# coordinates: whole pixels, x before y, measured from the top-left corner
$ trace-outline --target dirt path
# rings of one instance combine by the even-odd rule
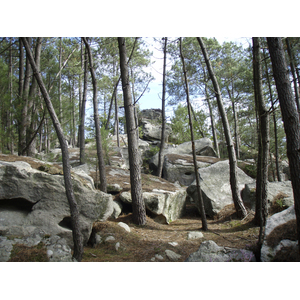
[[[121,216],[115,220],[111,220],[97,224],[97,229],[103,240],[107,237],[111,235],[115,237],[115,241],[106,242],[102,243],[94,248],[90,247],[85,247],[85,251],[83,261],[109,261],[120,262],[124,261],[133,262],[149,262],[155,255],[159,255],[163,257],[163,261],[171,261],[166,257],[165,250],[169,249],[182,256],[178,261],[185,261],[189,255],[198,249],[202,241],[207,240],[213,240],[220,246],[235,248],[253,249],[257,241],[259,228],[253,224],[253,214],[249,214],[248,217],[241,221],[235,218],[235,212],[232,204],[223,210],[215,220],[208,219],[208,226],[209,230],[203,233],[204,237],[198,240],[187,240],[188,232],[201,230],[201,221],[197,210],[192,206],[188,206],[186,216],[169,224],[159,224],[147,216],[147,224],[143,227],[132,224],[131,214]],[[123,222],[129,225],[131,232],[129,233],[117,225],[118,222]],[[121,247],[116,251],[115,245],[118,241]],[[169,242],[175,242],[179,245],[173,246]],[[156,258],[155,261],[160,261]]]

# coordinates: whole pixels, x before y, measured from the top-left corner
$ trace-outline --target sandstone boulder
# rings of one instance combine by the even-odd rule
[[[143,138],[144,140],[153,141],[157,140],[160,141],[161,139],[161,132],[162,128],[161,124],[162,116],[162,111],[159,109],[145,109],[147,110],[142,110],[139,114],[139,126],[141,127]],[[171,126],[167,124],[166,123],[165,134],[166,142],[168,139],[168,137],[172,131]]]
[[[70,246],[73,246],[71,219],[69,206],[65,191],[64,183],[64,179],[62,175],[52,175],[45,172],[34,169],[26,162],[4,162],[0,161],[0,234],[6,235],[26,236],[33,232],[36,228],[44,230],[46,234],[55,235],[65,238]],[[73,181],[74,194],[77,201],[80,213],[79,217],[81,230],[85,244],[89,239],[92,229],[93,223],[97,220],[106,220],[113,212],[112,196],[95,190],[91,186],[91,182],[73,173],[72,175]]]
[[[256,262],[254,253],[248,250],[240,249],[236,249],[225,247],[221,247],[217,245],[214,241],[210,240],[201,243],[201,244],[198,250],[190,255],[185,262]]]
[[[287,208],[294,204],[293,192],[292,188],[291,181],[284,181],[280,182],[268,182],[268,192],[267,199],[269,208],[273,201],[281,200],[280,206]],[[254,182],[245,184],[245,188],[242,191],[242,198],[245,205],[251,209],[255,211],[256,201],[255,197],[256,191],[256,184],[257,183]]]
[[[286,258],[288,262],[288,258],[291,252],[298,253],[298,244],[296,230],[296,218],[294,206],[292,206],[287,209],[279,213],[275,214],[268,218],[266,222],[264,238],[263,245],[261,251],[261,261],[265,262],[274,261],[286,261],[281,259]]]
[[[217,156],[213,148],[213,146],[211,140],[207,138],[201,138],[203,139],[196,140],[195,143],[195,147],[196,155],[203,156],[208,156],[215,157]],[[163,155],[171,154],[182,155],[192,155],[192,146],[191,142],[186,142],[181,144],[176,147],[169,147],[164,149],[163,151]],[[158,152],[157,154],[152,157],[149,163],[149,168],[156,174],[158,166],[159,154]]]
[[[163,171],[163,178],[173,183],[178,182],[182,185],[188,186],[192,184],[192,182],[196,179],[194,169],[193,156],[187,154],[183,155],[173,154],[166,154],[164,158]],[[198,168],[205,168],[220,160],[216,157],[202,156],[197,156],[197,164]]]
[[[228,160],[224,161],[220,161],[206,168],[200,169],[200,175],[202,179],[200,183],[204,204],[206,214],[211,217],[219,212],[226,206],[233,203],[230,182],[229,165],[229,161]],[[243,172],[241,169],[237,168],[237,173],[238,185],[240,192],[245,186],[245,184],[254,182],[254,180]],[[197,206],[198,200],[196,185],[196,180],[187,188],[187,192]]]

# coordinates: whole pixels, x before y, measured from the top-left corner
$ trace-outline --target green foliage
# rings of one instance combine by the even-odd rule
[[[191,140],[190,128],[189,124],[188,111],[186,106],[179,104],[174,111],[174,115],[171,119],[172,134],[169,140],[174,143],[180,144]],[[194,137],[195,140],[202,138],[200,131],[204,132],[205,135],[207,135],[207,128],[205,122],[206,116],[201,110],[195,113],[199,122],[199,123],[195,121],[193,117]]]

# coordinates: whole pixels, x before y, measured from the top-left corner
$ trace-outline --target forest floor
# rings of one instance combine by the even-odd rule
[[[171,250],[180,255],[178,262],[186,260],[190,254],[198,250],[201,243],[205,240],[212,240],[220,246],[243,249],[255,250],[259,232],[259,227],[254,224],[254,216],[251,211],[246,218],[242,220],[237,219],[233,204],[226,207],[213,219],[207,219],[208,227],[208,231],[201,230],[202,224],[200,216],[196,208],[191,205],[187,205],[186,214],[181,218],[169,224],[160,224],[147,216],[147,222],[145,226],[139,226],[132,223],[132,213],[121,215],[119,218],[95,224],[102,240],[111,235],[115,237],[115,241],[103,242],[95,247],[85,247],[84,252],[83,261],[90,262],[150,262],[155,255],[159,255],[163,257],[163,262],[170,261],[165,254],[166,249]],[[204,237],[197,240],[188,240],[188,233],[192,231],[202,231]],[[131,232],[126,231],[118,225],[118,222],[123,222],[130,226]],[[168,242],[177,242],[179,245],[173,246]],[[117,251],[115,245],[119,241],[120,247]],[[155,261],[160,261],[156,258]]]

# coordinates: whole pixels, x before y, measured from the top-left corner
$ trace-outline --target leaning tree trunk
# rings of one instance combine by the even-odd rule
[[[162,177],[163,161],[163,150],[165,146],[165,129],[166,125],[165,112],[165,104],[166,84],[166,63],[167,43],[167,37],[164,38],[164,50],[163,73],[163,77],[162,96],[162,121],[161,138],[161,142],[159,154],[158,169],[158,177]]]
[[[191,113],[191,106],[189,98],[189,89],[187,76],[184,58],[182,51],[182,39],[180,36],[180,54],[183,67],[184,76],[185,84],[186,95],[188,111],[189,119],[189,123],[191,134],[192,151],[193,157],[194,170],[196,179],[196,184],[198,200],[198,205],[200,209],[201,216],[202,222],[202,228],[205,232],[206,231],[208,230],[206,217],[205,212],[204,204],[203,200],[202,193],[200,186],[200,179],[198,175],[198,170],[196,154],[195,147],[194,139],[193,128]]]
[[[118,41],[120,56],[120,66],[121,72],[122,84],[126,122],[128,141],[128,148],[130,171],[131,192],[133,213],[133,220],[136,224],[140,225],[144,225],[146,222],[146,215],[145,204],[143,200],[142,193],[141,168],[140,170],[140,155],[138,147],[137,133],[135,120],[134,115],[134,108],[132,102],[132,98],[130,88],[129,76],[125,41],[125,37],[119,37]]]
[[[26,38],[21,38],[26,50],[27,56],[33,69],[34,75],[40,88],[42,94],[51,118],[58,137],[62,153],[63,163],[63,171],[66,193],[70,208],[72,225],[73,238],[74,246],[74,250],[73,257],[78,261],[82,261],[83,249],[83,240],[79,220],[79,210],[74,194],[72,181],[71,176],[71,169],[68,150],[68,146],[65,139],[61,125],[58,119],[53,106],[49,95],[44,84],[41,76],[38,70],[36,65],[29,45]]]
[[[247,216],[247,211],[245,207],[241,198],[238,186],[237,173],[237,163],[234,146],[232,140],[231,136],[230,129],[226,113],[224,108],[220,89],[209,59],[207,51],[203,42],[201,38],[197,37],[198,42],[201,48],[208,70],[210,76],[213,84],[216,96],[218,106],[223,126],[227,147],[229,159],[230,173],[230,182],[232,193],[233,200],[237,214],[238,218],[243,218]]]
[[[300,182],[300,129],[299,116],[293,94],[288,71],[285,59],[285,55],[282,42],[280,37],[274,37],[272,38],[267,38],[268,45],[271,58],[274,77],[281,109],[284,126],[287,142],[287,154],[289,161],[289,165],[293,190],[297,225],[297,231],[298,245],[300,240],[300,188],[299,190]],[[299,251],[300,253],[300,246]]]
[[[87,51],[89,59],[91,76],[92,77],[93,91],[93,97],[94,115],[94,119],[96,130],[96,140],[97,154],[99,167],[100,179],[100,190],[106,193],[107,191],[106,173],[105,169],[105,165],[103,155],[102,146],[101,135],[99,117],[98,112],[97,91],[97,84],[94,69],[92,56],[90,46],[86,38],[84,37],[83,36],[83,40],[86,46]]]

